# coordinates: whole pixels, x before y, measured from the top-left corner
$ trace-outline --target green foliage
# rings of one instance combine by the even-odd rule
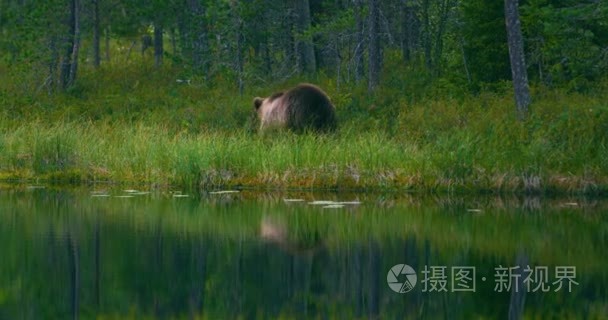
[[[464,45],[464,51],[470,71],[473,82],[478,85],[484,83],[495,83],[499,81],[511,78],[508,52],[504,13],[504,1],[488,0],[463,1],[461,5],[462,25],[462,30]]]
[[[365,80],[367,64],[366,22],[368,11],[366,2],[310,1],[312,27],[301,34],[295,34],[293,3],[264,0],[246,1],[125,1],[108,0],[99,2],[101,32],[111,37],[111,62],[104,60],[102,64],[124,67],[140,59],[141,35],[151,35],[155,24],[164,29],[164,61],[187,78],[199,78],[203,85],[225,85],[256,88],[292,81],[297,75],[294,42],[302,37],[313,38],[319,72],[308,76],[314,79],[323,73],[341,84],[351,85]],[[415,93],[432,91],[435,86],[475,92],[500,88],[502,82],[510,79],[509,63],[502,1],[485,0],[465,1],[408,1],[393,0],[380,3],[383,15],[379,37],[385,57],[382,78],[403,83],[419,80]],[[608,57],[605,44],[608,40],[608,7],[604,1],[530,0],[521,2],[521,18],[530,78],[542,84],[574,90],[586,90],[608,70]],[[43,3],[4,1],[0,3],[0,61],[31,76],[27,82],[37,90],[48,89],[50,63],[65,50],[62,42],[68,30],[65,24],[67,1],[57,0]],[[94,2],[81,2],[82,55],[81,65],[91,60]],[[394,72],[396,64],[405,65],[406,73]],[[153,62],[149,56],[144,62],[151,66]]]
[[[577,90],[584,89],[589,86],[589,82],[604,74],[608,64],[608,56],[601,52],[606,50],[605,46],[608,39],[608,27],[605,22],[608,18],[608,6],[602,1],[563,1],[533,0],[522,6],[522,21],[526,35],[531,67],[531,76],[546,84],[553,85],[565,84],[568,88]]]

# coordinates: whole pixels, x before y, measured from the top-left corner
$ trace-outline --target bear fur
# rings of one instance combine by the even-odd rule
[[[265,131],[271,128],[285,128],[297,132],[313,131],[322,132],[329,132],[334,131],[337,127],[337,120],[334,106],[327,95],[318,87],[312,84],[302,83],[287,91],[276,93],[266,98],[255,97],[254,102],[254,107],[260,122],[260,131]]]

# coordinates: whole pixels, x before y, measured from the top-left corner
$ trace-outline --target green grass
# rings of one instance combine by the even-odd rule
[[[598,83],[596,88],[583,94],[544,88],[535,89],[531,117],[525,122],[517,122],[510,90],[469,95],[437,87],[426,94],[408,94],[406,81],[383,84],[374,95],[369,95],[362,87],[344,84],[338,90],[333,79],[322,76],[312,79],[327,91],[337,107],[341,130],[333,136],[295,135],[284,131],[262,136],[254,133],[255,124],[251,119],[251,97],[269,94],[303,79],[268,85],[252,82],[241,97],[227,79],[216,79],[208,86],[194,76],[190,85],[179,83],[175,79],[188,78],[178,69],[167,67],[157,70],[134,64],[121,68],[83,69],[78,85],[68,92],[49,95],[32,83],[23,83],[30,78],[8,73],[3,77],[0,88],[0,178],[79,182],[105,181],[114,183],[135,182],[160,186],[176,185],[203,189],[237,187],[272,189],[288,188],[358,190],[382,189],[430,192],[565,193],[604,194],[608,191],[608,82]]]

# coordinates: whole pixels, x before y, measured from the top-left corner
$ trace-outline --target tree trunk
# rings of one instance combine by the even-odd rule
[[[531,100],[529,89],[527,73],[524,54],[523,39],[519,17],[518,6],[518,0],[505,0],[505,15],[508,43],[513,83],[515,96],[517,115],[520,120],[525,120]]]
[[[59,51],[57,45],[58,38],[53,34],[49,39],[48,44],[50,55],[48,62],[48,69],[49,73],[47,78],[44,84],[47,88],[48,93],[50,94],[56,89],[58,84],[57,73],[59,58]]]
[[[171,50],[172,55],[177,57],[178,55],[179,57],[180,53],[178,50],[177,41],[177,31],[175,27],[172,27],[170,33]]]
[[[466,53],[464,49],[464,41],[461,36],[459,40],[459,45],[462,56],[463,64],[465,72],[467,79],[467,83],[470,85],[472,82],[471,74],[469,68]]]
[[[99,5],[99,0],[92,0],[93,4],[93,63],[95,67],[99,67],[101,62],[100,45],[100,28]]]
[[[209,46],[207,36],[208,32],[205,17],[205,9],[199,0],[189,0],[190,15],[192,21],[191,26],[184,26],[184,28],[188,29],[188,33],[187,40],[192,42],[188,46],[192,51],[192,64],[194,69],[206,76],[209,68]]]
[[[298,70],[305,73],[314,73],[316,70],[316,61],[314,51],[314,46],[312,38],[308,33],[311,26],[311,17],[309,0],[295,0],[296,23],[295,24],[297,33],[296,38],[296,47]]]
[[[432,70],[433,65],[432,56],[432,48],[430,18],[430,5],[429,0],[423,0],[422,3],[423,35],[422,39],[424,48],[424,53],[426,65],[428,70]]]
[[[333,49],[335,57],[336,67],[336,87],[339,93],[340,89],[341,76],[342,59],[343,61],[340,51],[340,42],[336,33],[332,38],[333,38],[334,47]]]
[[[239,95],[243,96],[244,86],[244,67],[243,46],[242,41],[243,43],[243,31],[242,33],[243,25],[243,21],[238,17],[237,27],[236,42],[237,57],[236,55],[236,65],[238,81],[238,85]]]
[[[529,264],[529,259],[526,253],[519,252],[516,257],[515,266],[519,267],[513,275],[518,276],[512,285],[511,292],[509,305],[508,320],[518,320],[523,318],[525,303],[526,294],[525,281],[526,276],[524,270]]]
[[[273,72],[273,58],[270,49],[271,44],[270,44],[268,39],[265,39],[264,43],[262,45],[264,66],[264,70],[268,70],[266,71],[270,74],[274,73]]]
[[[234,66],[237,76],[237,83],[239,95],[243,95],[244,85],[244,67],[243,44],[243,25],[244,23],[240,12],[239,3],[236,1],[232,3],[233,21],[233,25],[235,29],[235,35],[236,53]]]
[[[66,236],[66,242],[68,261],[69,268],[70,288],[70,302],[71,308],[72,318],[76,320],[79,318],[80,296],[79,298],[80,284],[80,277],[79,254],[79,249],[77,241],[72,237],[71,233],[68,232]]]
[[[62,61],[61,70],[61,84],[63,89],[66,89],[70,87],[74,84],[76,77],[78,65],[78,58],[80,42],[80,25],[79,21],[80,19],[79,0],[70,0],[70,15],[68,21],[68,33],[65,44],[65,53]]]
[[[412,19],[411,15],[412,9],[410,5],[410,0],[401,0],[401,10],[400,14],[401,18],[401,44],[402,56],[405,62],[409,62],[411,58],[411,35]]]
[[[362,0],[355,0],[355,10],[356,32],[356,41],[354,49],[354,64],[355,82],[358,84],[364,75],[364,62],[365,40],[365,24],[363,14],[363,5]]]
[[[73,0],[73,13],[74,29],[73,36],[74,40],[72,50],[71,59],[72,61],[70,67],[69,79],[68,86],[72,86],[75,82],[78,68],[78,61],[80,45],[80,0]]]
[[[163,28],[160,22],[156,21],[154,24],[154,49],[155,67],[159,67],[162,65],[164,52],[163,39]]]
[[[141,41],[140,53],[141,52],[142,59],[145,57],[145,53],[148,48],[153,47],[154,43],[152,42],[154,42],[152,38],[149,34],[145,33],[147,34],[142,35],[140,39]],[[133,46],[136,42],[137,41],[133,40],[132,45]]]
[[[189,301],[190,310],[189,315],[190,319],[195,319],[198,315],[204,314],[205,296],[206,281],[207,277],[206,271],[207,257],[207,249],[203,244],[201,239],[197,241],[193,242],[191,249],[193,276],[190,282],[191,286],[190,290]]]
[[[443,43],[444,35],[447,23],[450,16],[450,12],[453,5],[451,0],[444,0],[440,2],[439,7],[440,12],[438,26],[435,32],[435,38],[433,64],[434,70],[432,71],[436,74],[440,73],[440,69],[443,47]]]
[[[368,27],[369,34],[368,57],[369,58],[368,69],[369,74],[368,81],[368,90],[371,91],[379,84],[380,62],[380,44],[378,32],[379,30],[379,13],[378,0],[369,0],[369,29]]]
[[[108,63],[111,59],[110,52],[110,29],[109,25],[106,29],[105,27],[105,59]]]
[[[368,319],[377,319],[379,315],[380,311],[380,291],[378,275],[381,274],[380,267],[381,258],[379,250],[380,250],[377,243],[370,239],[368,241],[368,248],[369,252],[368,261],[369,262],[368,269],[369,292],[368,293]]]
[[[98,313],[100,311],[101,293],[101,243],[100,218],[98,212],[95,223],[94,236],[94,249],[95,253],[94,262],[95,266],[94,271],[94,296],[95,306]]]

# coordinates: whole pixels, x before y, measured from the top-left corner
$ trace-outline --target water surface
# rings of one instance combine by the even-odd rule
[[[22,185],[0,187],[0,319],[135,318],[344,318],[506,318],[510,313],[530,318],[603,318],[608,311],[607,285],[608,203],[598,199],[522,197],[423,197],[405,194],[346,194],[219,192],[196,195],[175,191],[128,190],[108,187],[53,188]],[[413,275],[398,265],[410,265]]]

